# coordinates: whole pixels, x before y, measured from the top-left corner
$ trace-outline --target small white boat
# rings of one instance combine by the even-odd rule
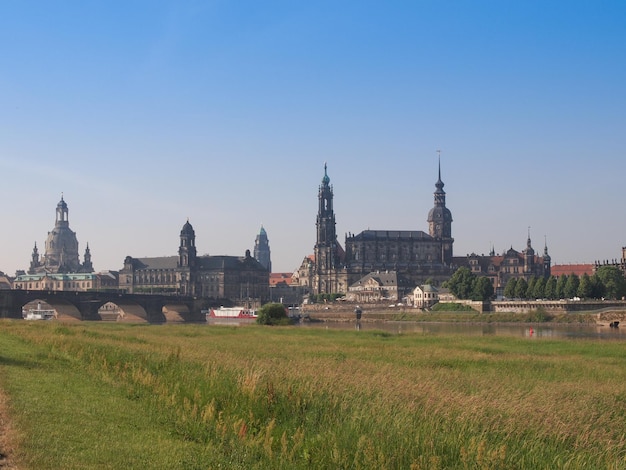
[[[54,309],[42,309],[40,304],[38,304],[36,309],[34,308],[26,309],[22,309],[22,313],[23,319],[28,320],[50,320],[56,318],[56,313]]]

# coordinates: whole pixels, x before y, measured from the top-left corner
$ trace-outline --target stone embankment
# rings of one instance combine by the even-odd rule
[[[584,313],[595,316],[597,323],[609,323],[613,321],[619,321],[626,326],[626,301],[621,301],[509,301],[505,302],[470,302],[478,305],[474,306],[477,312],[486,314],[495,313],[531,313],[541,309],[548,313],[559,315],[565,315],[569,313]],[[335,302],[326,304],[313,304],[300,306],[300,315],[316,320],[351,321],[355,319],[355,313],[356,303],[346,302]],[[424,312],[411,306],[383,303],[359,305],[362,310],[362,321],[399,320],[410,320],[412,316],[421,316],[422,321]]]
[[[303,305],[300,310],[300,314],[314,319],[321,320],[348,321],[355,319],[355,313],[356,303],[342,302],[336,302],[327,304],[315,304]],[[377,303],[375,304],[359,304],[362,311],[362,321],[385,320],[393,320],[399,317],[404,317],[409,314],[414,314],[421,313],[420,310],[410,306],[394,305],[392,308],[389,303],[382,304]]]

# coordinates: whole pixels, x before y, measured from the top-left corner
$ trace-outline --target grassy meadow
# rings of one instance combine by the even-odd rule
[[[0,387],[7,396],[14,437],[11,461],[21,469],[147,468],[156,469],[312,469],[606,469],[626,469],[626,343],[616,341],[531,339],[527,338],[408,335],[395,335],[374,331],[347,331],[286,327],[179,325],[149,325],[0,321]]]

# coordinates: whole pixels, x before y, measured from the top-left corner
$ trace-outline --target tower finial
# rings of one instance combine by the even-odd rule
[[[441,180],[441,160],[440,158],[441,154],[441,150],[439,149],[437,150],[438,158],[438,178],[440,182]]]
[[[327,186],[329,184],[330,180],[327,173],[327,162],[324,162],[324,176],[322,180],[323,185]]]

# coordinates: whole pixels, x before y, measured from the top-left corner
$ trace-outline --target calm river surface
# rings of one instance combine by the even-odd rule
[[[332,329],[371,331],[377,330],[397,334],[418,334],[427,335],[450,334],[460,334],[472,336],[509,336],[540,340],[554,338],[618,340],[626,341],[626,325],[622,328],[611,328],[607,325],[596,325],[554,324],[527,325],[507,324],[448,323],[444,322],[435,323],[402,321],[363,321],[358,324],[354,321],[329,321],[327,322],[303,322],[294,326],[301,328]],[[229,325],[234,326],[254,323],[255,320],[221,319],[219,320],[209,320],[208,325]]]

